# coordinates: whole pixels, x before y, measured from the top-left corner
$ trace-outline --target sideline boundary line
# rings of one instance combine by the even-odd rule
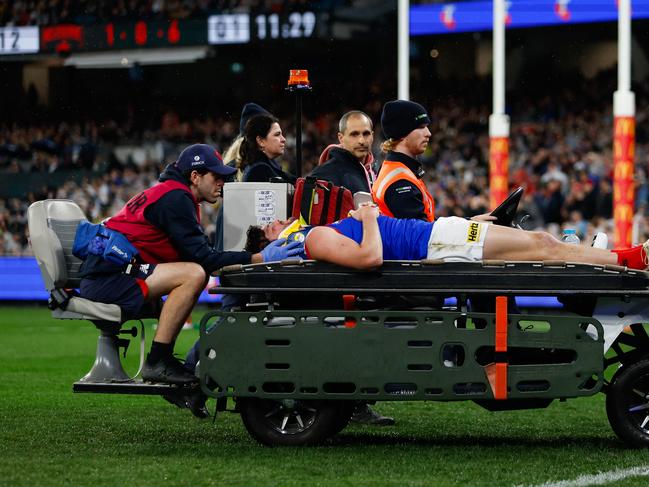
[[[645,476],[649,476],[649,465],[630,468],[597,473],[599,474],[584,475],[571,480],[550,481],[542,484],[538,484],[528,487],[584,487],[594,485],[604,485],[616,481],[632,477]]]

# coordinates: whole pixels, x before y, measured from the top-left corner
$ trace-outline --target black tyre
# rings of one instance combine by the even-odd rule
[[[336,421],[331,432],[330,436],[334,436],[345,429],[349,423],[356,407],[357,401],[338,401],[339,405]]]
[[[253,398],[239,398],[238,402],[243,423],[251,436],[261,443],[268,446],[292,446],[313,445],[321,442],[336,433],[336,429],[340,423],[340,408],[338,401],[296,400],[272,400]]]
[[[640,448],[649,446],[649,359],[645,358],[635,363],[625,365],[616,373],[611,382],[607,394],[606,405],[607,415],[612,428],[619,438],[629,445]]]

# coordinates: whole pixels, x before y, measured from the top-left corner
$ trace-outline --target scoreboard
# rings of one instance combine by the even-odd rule
[[[0,55],[23,54],[30,54],[39,52],[39,27],[0,27]]]
[[[210,44],[241,44],[256,40],[260,41],[278,39],[307,38],[313,35],[316,24],[316,15],[312,12],[294,12],[284,16],[273,14],[267,15],[263,14],[252,16],[248,14],[214,15],[208,18],[208,40]]]
[[[286,39],[309,38],[314,37],[319,16],[310,11],[280,14],[251,14],[245,13],[212,15],[205,19],[149,21],[112,22],[88,26],[75,24],[64,24],[42,27],[10,27],[0,28],[0,56],[6,55],[44,53],[63,53],[154,48],[165,48],[179,46],[198,46],[212,44],[242,44]]]

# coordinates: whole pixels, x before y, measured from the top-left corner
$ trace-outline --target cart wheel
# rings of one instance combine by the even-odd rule
[[[645,358],[635,363],[623,366],[614,376],[607,393],[606,405],[607,415],[612,428],[619,438],[631,446],[636,447],[649,447],[649,359]]]
[[[339,424],[339,413],[340,407],[336,401],[298,400],[272,400],[253,398],[238,398],[240,412],[244,425],[252,437],[261,443],[268,446],[291,446],[312,445],[320,442],[336,433],[335,429]]]
[[[356,405],[356,401],[338,401],[339,405],[336,422],[335,423],[330,436],[334,436],[345,429],[349,423],[353,414]]]

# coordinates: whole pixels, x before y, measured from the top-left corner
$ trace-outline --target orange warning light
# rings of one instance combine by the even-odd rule
[[[298,69],[290,70],[289,75],[288,86],[290,87],[298,85],[309,86],[310,84],[308,77],[308,70]]]

